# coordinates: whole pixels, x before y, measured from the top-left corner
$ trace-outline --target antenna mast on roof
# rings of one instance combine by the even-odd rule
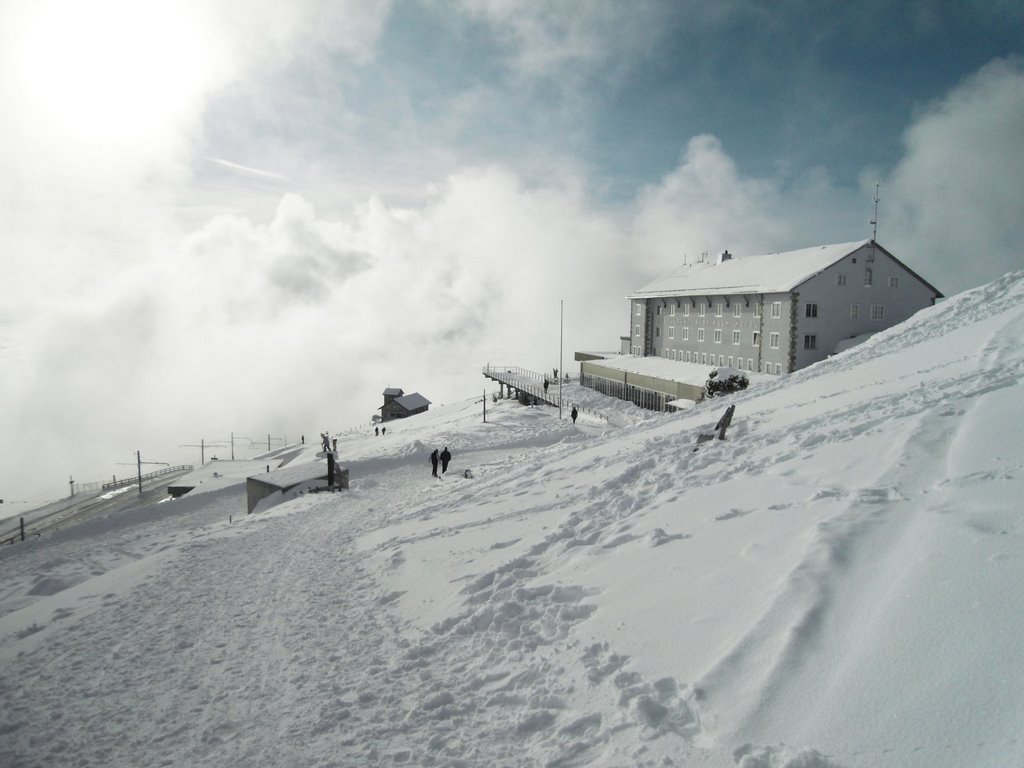
[[[870,223],[873,227],[872,232],[872,243],[876,242],[877,230],[879,194],[879,182],[876,180],[876,187],[874,199],[874,216]]]

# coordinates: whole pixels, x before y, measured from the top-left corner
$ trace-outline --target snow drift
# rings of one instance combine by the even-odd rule
[[[828,361],[678,414],[652,414],[571,386],[582,413],[575,426],[552,409],[489,402],[486,424],[478,400],[443,407],[393,426],[385,437],[342,435],[337,446],[352,481],[348,493],[305,495],[241,520],[245,486],[235,483],[120,516],[82,523],[48,537],[0,549],[0,764],[7,766],[490,766],[666,765],[767,767],[1002,766],[1024,763],[1023,549],[1019,499],[1023,496],[1024,272],[944,302]],[[728,403],[737,405],[727,440],[695,444]],[[446,444],[455,456],[447,476],[434,481],[426,456]]]

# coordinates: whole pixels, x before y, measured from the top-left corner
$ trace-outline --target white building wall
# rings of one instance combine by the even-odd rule
[[[867,333],[874,333],[902,322],[921,309],[934,303],[935,293],[898,262],[879,249],[873,254],[870,246],[865,246],[798,287],[794,355],[795,368],[801,368],[823,359],[832,354],[839,342]],[[808,317],[808,304],[815,305],[816,317]],[[813,337],[813,349],[807,349],[809,337]],[[871,271],[870,285],[866,278],[867,270]]]
[[[743,370],[780,373],[789,371],[791,366],[793,329],[792,315],[795,310],[790,294],[748,294],[660,298],[632,301],[632,350],[648,350],[649,354],[682,362],[691,362],[711,366],[727,365]],[[777,347],[771,347],[773,333],[777,335]]]
[[[935,301],[935,293],[900,263],[881,250],[867,245],[804,282],[792,293],[687,296],[630,300],[629,353],[639,356],[652,355],[674,360],[711,366],[728,365],[741,369],[777,374],[794,371],[830,356],[840,341],[896,325]],[[739,343],[734,343],[735,331],[739,331]],[[870,285],[866,279],[867,269],[871,270]],[[815,305],[809,316],[808,305]]]

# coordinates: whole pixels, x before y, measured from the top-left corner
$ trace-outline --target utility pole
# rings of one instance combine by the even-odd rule
[[[484,388],[483,393],[483,422],[486,423],[486,405],[487,395],[486,388]]]
[[[205,439],[201,438],[201,442],[198,444],[183,444],[177,447],[200,447],[201,451],[201,466],[205,466]],[[211,447],[223,447],[224,444],[219,442],[211,443]],[[233,442],[232,444],[232,459],[233,457]]]
[[[562,382],[564,377],[563,360],[563,349],[564,307],[564,299],[560,301],[560,341],[559,364],[559,419],[563,419],[562,408]]]
[[[876,242],[877,232],[878,211],[879,195],[879,188],[880,182],[876,181],[876,187],[874,199],[874,215],[873,220],[869,223],[873,226],[872,233],[872,243]]]
[[[141,468],[142,464],[156,464],[168,466],[168,462],[157,462],[151,461],[143,462],[141,459],[141,451],[137,450],[136,454],[137,478],[138,489],[140,496],[142,493],[142,477]],[[116,475],[114,478],[116,484]]]

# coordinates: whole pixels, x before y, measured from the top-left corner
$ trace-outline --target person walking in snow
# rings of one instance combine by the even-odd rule
[[[575,424],[578,416],[578,411],[575,405],[572,409],[571,412],[571,417],[573,424]]]
[[[435,448],[431,454],[429,459],[432,466],[432,476],[438,477],[438,471],[437,473],[439,459],[438,450]]]
[[[380,434],[380,428],[375,426],[375,436],[379,436]]]
[[[441,461],[442,469],[442,474],[446,473],[449,463],[451,459],[451,454],[446,445],[439,457]]]

